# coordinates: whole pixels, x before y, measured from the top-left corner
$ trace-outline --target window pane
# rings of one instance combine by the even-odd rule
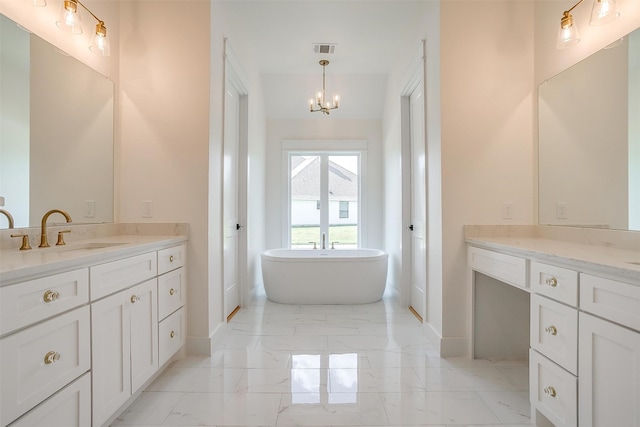
[[[329,242],[335,242],[335,248],[356,248],[358,244],[358,208],[359,184],[358,155],[331,155],[329,161]]]
[[[317,205],[320,198],[320,156],[307,156],[291,155],[290,159],[291,217],[290,243],[292,248],[312,248],[314,244],[308,242],[320,242],[320,212]]]

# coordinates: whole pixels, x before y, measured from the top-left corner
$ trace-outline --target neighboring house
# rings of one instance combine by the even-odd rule
[[[320,158],[316,156],[306,158],[301,156],[292,156],[291,161],[291,222],[292,226],[319,225],[320,221]],[[354,173],[334,162],[329,161],[329,225],[352,225],[357,224],[358,216],[358,176]]]

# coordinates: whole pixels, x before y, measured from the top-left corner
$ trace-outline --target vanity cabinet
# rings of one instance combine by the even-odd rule
[[[1,277],[4,282],[0,284],[0,427],[100,427],[110,422],[176,353],[185,343],[186,249],[183,238],[172,240],[169,247],[166,239],[151,237],[155,242],[142,248],[110,253],[105,260],[99,255],[90,255],[81,261],[64,257],[68,271],[56,264]],[[56,262],[58,257],[51,251]]]
[[[490,276],[517,287],[530,291],[530,349],[529,353],[530,399],[533,419],[540,414],[555,426],[640,426],[640,281],[622,271],[607,270],[607,279],[597,274],[603,267],[581,263],[572,268],[573,259],[554,256],[559,265],[539,261],[531,252],[517,256],[507,249],[506,253],[470,246],[468,264],[470,269]],[[524,286],[520,280],[514,280],[515,265],[521,265],[519,271],[528,270],[528,281]],[[471,274],[471,295],[474,294],[474,275]],[[524,265],[512,260],[517,257]]]
[[[88,272],[86,268],[18,283],[0,288],[1,329],[4,335],[0,340],[0,373],[1,379],[0,425],[5,426],[22,416],[33,418],[30,411],[38,405],[50,406],[57,392],[90,370],[90,319],[88,301]],[[70,426],[87,424],[67,424],[64,413],[54,412],[47,420],[46,425],[63,425]]]
[[[640,287],[614,280],[606,279],[591,275],[581,274],[580,303],[583,310],[580,314],[580,326],[579,341],[580,345],[579,388],[579,418],[581,426],[640,426]]]
[[[184,307],[186,300],[186,272],[184,268],[186,249],[183,245],[158,252],[158,263],[159,275],[158,279],[159,359],[160,366],[164,365],[185,343],[186,333],[186,320]]]

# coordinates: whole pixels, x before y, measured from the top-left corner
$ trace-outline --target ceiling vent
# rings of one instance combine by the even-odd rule
[[[315,53],[324,54],[333,54],[335,51],[336,44],[324,43],[316,43],[318,44],[314,44],[314,51]]]

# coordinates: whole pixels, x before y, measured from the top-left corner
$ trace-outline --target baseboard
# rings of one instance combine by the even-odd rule
[[[186,351],[188,355],[211,356],[211,337],[186,337]]]
[[[450,357],[468,357],[468,339],[465,337],[447,337],[441,339],[440,353],[441,357],[445,358]]]
[[[465,337],[442,337],[438,331],[430,323],[426,322],[424,324],[425,328],[425,332],[429,340],[436,348],[440,356],[444,358],[451,357],[468,357],[468,339]]]
[[[440,335],[430,323],[426,322],[424,324],[425,329],[425,333],[430,343],[432,343],[436,348],[438,354],[441,354],[441,344],[442,338]]]

